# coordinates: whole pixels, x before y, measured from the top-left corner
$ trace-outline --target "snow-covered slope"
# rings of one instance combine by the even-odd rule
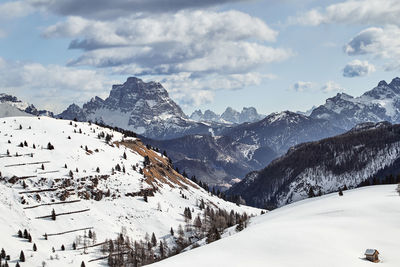
[[[267,205],[280,206],[296,201],[307,198],[312,190],[315,195],[330,193],[346,186],[352,188],[367,180],[371,182],[373,178],[382,179],[391,174],[395,176],[400,172],[400,125],[394,125],[387,123],[369,123],[360,125],[345,134],[313,142],[301,144],[292,148],[283,156],[275,160],[262,170],[248,174],[240,183],[234,185],[227,193],[234,195],[241,195],[248,204],[264,207]]]
[[[275,210],[252,220],[249,227],[237,234],[155,264],[150,265],[156,267],[169,266],[180,267],[192,266],[235,267],[250,266],[254,267],[263,266],[284,267],[293,266],[304,267],[315,266],[338,267],[348,266],[357,267],[366,267],[375,265],[365,259],[364,253],[366,249],[377,249],[380,253],[381,262],[376,266],[396,267],[400,262],[400,254],[397,250],[400,246],[400,195],[395,191],[396,185],[386,185],[382,186],[373,186],[347,191],[341,197],[336,193],[295,203]]]
[[[46,110],[38,110],[34,105],[30,104],[27,103],[20,100],[16,97],[8,94],[0,93],[0,103],[9,105],[23,112],[37,116],[47,116],[52,117],[55,115],[51,112]],[[3,110],[5,109],[3,106]]]
[[[31,115],[23,111],[22,111],[16,107],[6,103],[0,103],[0,118],[7,117],[27,116],[31,116]]]
[[[106,238],[114,240],[121,231],[132,240],[144,239],[146,233],[155,233],[157,240],[161,240],[171,248],[176,240],[169,234],[171,226],[176,230],[179,224],[185,224],[182,214],[186,206],[191,209],[194,217],[202,212],[198,206],[201,200],[214,207],[242,213],[259,214],[259,210],[244,206],[238,206],[211,195],[186,178],[174,171],[167,158],[143,145],[139,140],[133,137],[124,137],[121,133],[92,124],[61,120],[44,117],[13,117],[2,119],[0,126],[0,217],[1,233],[0,244],[12,258],[9,262],[14,266],[22,249],[27,260],[20,266],[42,266],[43,261],[49,266],[79,266],[83,259],[87,266],[104,266],[106,259],[89,263],[87,261],[104,256],[98,246],[84,250],[72,250],[72,243],[77,242],[77,247],[103,242]],[[32,244],[16,236],[18,229],[27,229],[32,236]],[[96,240],[84,238],[84,230],[73,231],[89,227],[96,235]],[[50,215],[53,208],[57,214],[55,222],[49,218],[36,218]],[[33,242],[37,245],[37,252],[32,251]],[[61,245],[65,245],[66,251],[61,251]],[[45,232],[48,236],[48,241],[43,238]],[[59,235],[52,234],[75,231]],[[70,212],[78,213],[61,215]]]

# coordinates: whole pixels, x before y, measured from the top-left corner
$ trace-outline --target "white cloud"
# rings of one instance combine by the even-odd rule
[[[324,86],[323,85],[321,89],[324,93],[328,93],[344,91],[344,89],[338,84],[332,81],[328,81]]]
[[[9,1],[11,2],[6,2],[2,4],[0,4],[0,20],[3,19],[9,19],[21,17],[25,16],[33,12],[35,10],[34,9],[31,5],[24,1]]]
[[[142,72],[134,74],[169,74],[182,72],[205,73],[234,73],[243,74],[268,63],[281,61],[289,58],[293,53],[289,50],[267,46],[264,42],[275,42],[278,33],[272,29],[260,19],[238,11],[230,11],[220,12],[202,10],[198,11],[183,11],[173,14],[139,17],[134,16],[121,18],[111,21],[105,21],[89,20],[78,17],[69,17],[65,22],[61,22],[49,27],[42,33],[46,38],[63,37],[75,38],[70,44],[70,49],[83,49],[83,55],[68,62],[70,66],[78,66],[113,67],[134,65],[134,69]]]
[[[317,25],[331,23],[349,24],[384,25],[392,24],[396,25],[400,25],[400,6],[398,0],[349,0],[343,2],[330,5],[325,8],[321,8],[313,9],[296,17],[289,18],[289,22],[291,23],[307,25]]]
[[[35,7],[43,9],[64,16],[79,16],[87,18],[104,19],[114,19],[118,17],[128,16],[132,14],[148,14],[163,13],[176,12],[180,10],[191,9],[205,8],[218,5],[235,2],[248,1],[246,0],[167,0],[169,1],[161,0],[89,0],[25,0],[26,2]]]
[[[353,77],[358,77],[365,76],[375,71],[375,66],[366,61],[357,60],[357,59],[350,62],[344,67],[343,72],[343,76],[352,78]]]
[[[25,97],[29,96],[32,100],[32,102],[44,108],[49,108],[59,111],[67,105],[73,102],[81,103],[95,95],[104,96],[110,89],[112,84],[118,82],[107,78],[99,72],[92,70],[78,69],[55,65],[44,65],[37,63],[7,62],[0,57],[0,88],[9,93],[14,93],[21,97]]]
[[[239,90],[247,87],[261,84],[264,79],[271,79],[276,78],[272,75],[269,75],[257,73],[236,74],[228,75],[218,75],[216,74],[198,77],[191,77],[191,73],[179,73],[160,78],[160,81],[165,87],[173,98],[181,105],[185,107],[192,106],[198,106],[205,103],[212,102],[216,91],[221,90]]]
[[[371,55],[375,57],[387,60],[385,68],[388,71],[398,69],[399,65],[398,63],[400,60],[400,27],[391,25],[393,26],[377,27],[371,27],[364,30],[359,33],[347,43],[344,47],[344,51],[349,55]]]
[[[315,86],[316,85],[312,82],[300,81],[298,81],[294,84],[293,84],[291,89],[297,92],[303,92],[308,91],[314,88]]]

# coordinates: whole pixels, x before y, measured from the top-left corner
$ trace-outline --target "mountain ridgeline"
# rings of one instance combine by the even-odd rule
[[[125,83],[113,86],[109,96],[105,99],[95,97],[81,107],[73,104],[56,117],[81,121],[92,121],[135,132],[141,135],[145,142],[166,151],[177,167],[188,174],[208,183],[212,186],[227,188],[244,177],[249,172],[263,168],[275,158],[284,154],[291,147],[304,142],[314,141],[344,133],[360,123],[387,121],[391,123],[400,123],[400,78],[395,78],[389,83],[381,80],[375,88],[356,98],[342,93],[326,100],[326,103],[312,109],[308,115],[287,111],[271,114],[265,117],[252,108],[245,108],[240,112],[228,107],[223,114],[219,115],[209,110],[204,112],[197,110],[189,118],[169,96],[164,87],[159,82],[146,82],[131,76]],[[31,105],[22,102],[14,97],[2,94],[0,98],[1,103],[10,105],[30,114],[52,116],[50,112],[39,111]],[[7,106],[2,108],[5,114],[18,114]]]
[[[283,156],[275,160],[262,170],[249,173],[246,178],[227,191],[228,194],[239,195],[244,198],[247,204],[261,207],[270,206],[280,206],[306,198],[310,195],[324,194],[336,191],[345,187],[353,189],[367,180],[380,179],[387,175],[400,173],[400,125],[393,125],[387,122],[379,123],[365,123],[357,126],[345,134],[321,140],[298,145],[292,148]]]

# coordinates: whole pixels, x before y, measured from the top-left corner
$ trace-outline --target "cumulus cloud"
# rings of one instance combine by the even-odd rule
[[[359,33],[347,43],[344,47],[344,51],[349,55],[371,55],[375,57],[380,58],[387,60],[386,64],[385,69],[389,71],[390,70],[398,69],[399,65],[398,63],[400,60],[400,27],[392,25],[393,26],[377,27],[371,27],[364,30]]]
[[[70,49],[79,49],[83,51],[82,55],[70,61],[69,66],[80,66],[111,67],[134,65],[140,72],[134,74],[170,74],[182,72],[205,73],[243,73],[248,72],[267,63],[277,62],[287,59],[293,53],[289,50],[267,46],[264,42],[275,42],[278,33],[272,29],[260,19],[238,11],[230,11],[220,12],[200,10],[196,11],[182,11],[175,14],[167,14],[155,16],[121,18],[113,21],[105,21],[89,20],[78,17],[70,17],[66,21],[50,26],[42,33],[46,38],[59,37],[69,37],[74,39],[70,44]]]
[[[159,77],[161,82],[169,92],[172,97],[180,104],[185,107],[189,107],[198,106],[202,104],[210,102],[213,100],[215,92],[219,90],[239,90],[250,86],[259,85],[265,79],[275,79],[273,75],[257,73],[256,72],[243,74],[220,75],[216,74],[197,77],[192,77],[191,73],[185,72],[180,73],[163,77]]]
[[[346,65],[343,70],[343,76],[352,78],[353,77],[358,77],[365,76],[375,71],[375,66],[367,61],[353,60]]]
[[[323,85],[321,89],[324,93],[328,93],[344,91],[344,89],[338,84],[332,81],[328,81],[325,85]]]
[[[31,5],[38,8],[44,9],[57,14],[65,16],[79,16],[88,18],[105,19],[113,19],[117,17],[127,16],[132,14],[153,13],[161,13],[174,12],[185,9],[203,8],[213,6],[235,2],[248,1],[246,0],[204,0],[200,1],[196,0],[127,0],[115,0],[111,1],[107,0],[84,0],[86,1],[76,0],[25,0]]]
[[[400,6],[397,0],[349,0],[343,2],[330,5],[325,8],[317,8],[295,17],[290,18],[289,21],[291,23],[307,25],[317,25],[329,23],[352,24],[363,24],[372,25],[370,24],[385,25],[391,24],[400,25],[399,16],[400,18]]]
[[[42,107],[59,111],[67,105],[74,101],[80,104],[94,95],[104,96],[117,81],[109,79],[105,75],[93,70],[70,68],[57,65],[44,65],[37,63],[10,62],[0,58],[0,88],[8,93],[30,97],[34,103]]]
[[[297,92],[303,92],[311,90],[313,87],[314,89],[315,84],[312,82],[301,81],[297,81],[292,87],[291,89]]]
[[[12,2],[7,2],[0,4],[0,20],[3,19],[9,19],[21,17],[25,16],[33,12],[35,10],[34,9],[30,4],[25,2],[26,1],[10,1]]]

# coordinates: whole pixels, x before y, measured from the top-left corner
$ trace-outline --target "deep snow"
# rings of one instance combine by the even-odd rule
[[[335,193],[311,199],[300,201],[272,211],[264,215],[253,218],[249,227],[239,233],[207,245],[151,265],[155,267],[170,266],[178,267],[182,266],[218,266],[241,267],[246,266],[301,267],[322,266],[326,267],[361,266],[374,266],[374,264],[365,260],[363,254],[367,248],[377,249],[380,253],[381,262],[376,266],[400,266],[400,197],[396,190],[396,185],[380,185],[345,191],[342,197]]]

